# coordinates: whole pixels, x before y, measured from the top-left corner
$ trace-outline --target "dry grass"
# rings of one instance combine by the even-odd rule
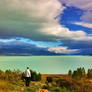
[[[18,82],[12,83],[8,81],[0,80],[0,92],[34,92],[35,89],[39,90],[38,89],[40,88],[41,84],[40,82],[34,83],[36,82],[31,82],[30,87],[26,87],[24,83],[24,82],[21,81],[17,83]],[[40,85],[40,86],[39,87],[39,85]]]
[[[9,85],[11,84],[7,81],[0,80],[0,92],[11,92],[8,90],[13,89],[12,86],[13,85]]]
[[[68,79],[69,78],[68,75],[64,74],[42,74],[41,77],[42,75],[42,80],[43,82],[47,80],[46,79],[47,77],[51,77],[56,80],[57,79],[62,79],[60,78]]]
[[[0,89],[7,89],[8,87],[8,83],[9,82],[5,81],[0,80]]]

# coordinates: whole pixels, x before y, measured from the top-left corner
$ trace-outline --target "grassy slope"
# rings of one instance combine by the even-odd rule
[[[44,84],[46,80],[46,77],[51,76],[51,77],[58,78],[65,77],[66,75],[57,74],[59,75],[55,74],[42,74],[42,82],[32,82],[30,83],[30,87],[25,87],[25,83],[21,81],[17,82],[12,82],[0,80],[0,92],[38,92],[38,91]]]
[[[42,88],[43,84],[44,85],[46,78],[46,77],[50,76],[48,77],[53,77],[54,79],[65,78],[67,79],[67,75],[61,74],[42,74],[42,81],[40,82],[32,82],[30,83],[30,87],[25,87],[25,83],[22,81],[16,82],[12,82],[0,80],[0,92],[39,92],[39,89]],[[58,92],[78,92],[76,91],[70,91],[66,89],[59,89],[62,90]],[[92,85],[92,80],[88,80],[89,85]],[[56,91],[53,91],[54,89],[58,89],[54,87],[50,89],[52,90],[52,91],[49,92],[54,92]],[[88,92],[92,92],[92,91],[86,91]]]
[[[30,83],[30,87],[26,87],[24,82],[20,81],[21,82],[15,82],[11,83],[7,81],[4,81],[0,80],[0,92],[36,92],[34,91],[38,92],[39,88],[41,88],[42,84],[38,82],[32,82]]]

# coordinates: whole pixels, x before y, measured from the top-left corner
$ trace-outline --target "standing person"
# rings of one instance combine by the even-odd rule
[[[26,78],[26,84],[25,82],[26,86],[29,86],[30,82],[31,74],[29,67],[28,66],[25,72]]]

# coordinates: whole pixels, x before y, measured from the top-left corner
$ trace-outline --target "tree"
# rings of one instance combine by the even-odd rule
[[[88,78],[92,78],[92,69],[88,69],[88,73],[87,74]]]
[[[41,74],[39,72],[37,76],[37,81],[40,81],[41,79]]]
[[[40,81],[41,79],[41,74],[31,70],[31,80],[34,81]]]
[[[72,76],[72,72],[73,71],[69,70],[68,75],[71,76]]]
[[[74,71],[72,75],[72,77],[76,79],[80,79],[84,77],[85,75],[85,69],[83,68],[76,68],[78,69]]]

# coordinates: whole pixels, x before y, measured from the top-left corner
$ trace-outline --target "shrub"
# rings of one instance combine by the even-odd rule
[[[72,76],[72,72],[73,71],[69,70],[68,75],[71,76]]]
[[[43,85],[42,89],[49,89],[49,86],[47,85]]]
[[[46,80],[48,83],[52,83],[53,79],[52,77],[47,77]]]

